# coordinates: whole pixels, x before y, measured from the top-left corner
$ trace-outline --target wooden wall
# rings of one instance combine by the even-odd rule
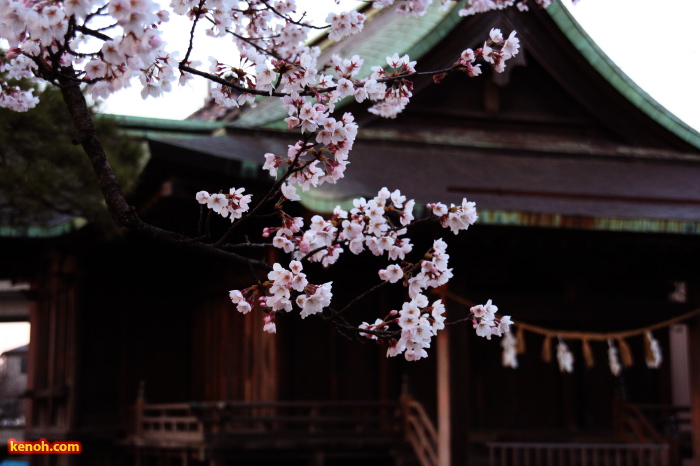
[[[210,401],[226,400],[269,401],[277,399],[279,382],[277,360],[277,336],[263,332],[262,314],[254,313],[247,315],[240,314],[224,293],[222,296],[212,296],[198,304],[194,310],[192,356],[193,360],[191,382],[193,398],[197,400]]]
[[[30,396],[27,417],[28,428],[27,433],[29,438],[44,437],[57,439],[64,439],[70,430],[75,427],[75,411],[77,400],[75,383],[77,374],[76,317],[76,294],[77,272],[74,257],[53,254],[50,267],[35,286],[35,297],[30,310],[31,340],[29,359],[28,390]]]

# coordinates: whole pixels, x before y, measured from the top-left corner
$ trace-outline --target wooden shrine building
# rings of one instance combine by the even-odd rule
[[[542,361],[543,336],[527,331],[518,369],[502,367],[499,341],[478,338],[468,324],[451,326],[434,345],[428,359],[412,363],[385,357],[385,348],[344,339],[319,320],[281,319],[275,337],[262,332],[262,318],[237,314],[226,293],[246,283],[247,273],[215,258],[197,256],[131,235],[112,241],[97,241],[88,228],[71,228],[52,238],[6,237],[1,242],[0,278],[22,279],[32,284],[30,366],[27,439],[80,440],[85,448],[81,456],[32,456],[32,464],[139,465],[326,464],[512,465],[532,453],[531,464],[544,464],[548,456],[606,458],[626,464],[678,464],[695,450],[695,465],[700,462],[700,320],[692,318],[682,327],[654,331],[665,358],[659,369],[645,367],[643,338],[625,338],[634,361],[616,377],[610,373],[606,342],[567,341],[575,357],[573,373],[561,373],[555,359]],[[301,214],[326,213],[358,196],[372,196],[385,185],[424,205],[435,201],[459,203],[464,196],[478,204],[479,222],[460,236],[427,225],[415,242],[440,235],[448,242],[454,276],[447,295],[449,321],[465,317],[469,304],[492,299],[511,319],[554,331],[575,331],[587,335],[649,327],[700,308],[700,136],[649,98],[602,54],[558,2],[548,9],[521,13],[516,8],[462,19],[452,10],[431,9],[423,18],[404,19],[387,9],[369,18],[364,34],[323,48],[323,54],[360,54],[367,70],[395,52],[417,59],[422,70],[439,69],[452,64],[466,47],[478,48],[492,27],[518,31],[522,52],[498,75],[485,66],[482,77],[449,76],[439,85],[417,79],[410,106],[394,120],[379,119],[354,102],[337,110],[353,112],[361,128],[343,181],[303,197]],[[262,167],[264,152],[285,153],[296,137],[284,130],[285,109],[267,101],[241,112],[229,113],[210,105],[197,114],[220,120],[216,134],[195,137],[186,123],[178,137],[164,133],[149,137],[150,158],[132,202],[145,218],[164,227],[186,231],[197,225],[196,191],[246,186],[246,192],[261,193],[272,181]],[[350,275],[359,283],[374,284],[372,257],[360,257],[356,264],[318,272],[339,281]],[[357,316],[359,322],[387,312],[403,299],[399,289],[366,300]],[[140,122],[164,130],[168,122]],[[350,299],[340,288],[336,299]]]

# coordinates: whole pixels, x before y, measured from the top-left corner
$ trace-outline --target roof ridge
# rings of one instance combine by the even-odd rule
[[[684,141],[700,149],[700,133],[686,123],[659,103],[644,90],[615,64],[585,31],[563,4],[558,0],[545,9],[556,25],[591,66],[624,97],[635,106],[659,124]]]

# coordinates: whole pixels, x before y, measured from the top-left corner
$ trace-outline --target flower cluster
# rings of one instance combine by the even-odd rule
[[[38,98],[33,95],[33,89],[26,90],[22,90],[16,86],[5,86],[0,89],[0,106],[15,111],[24,112],[35,106],[38,102]]]
[[[468,0],[467,6],[461,9],[458,13],[461,16],[468,16],[480,13],[484,13],[493,10],[501,10],[515,5],[520,11],[528,11],[527,0],[520,0],[516,2],[516,0]],[[552,0],[534,0],[542,8],[546,8]]]
[[[498,73],[505,71],[505,61],[517,55],[519,49],[519,40],[516,36],[516,31],[512,31],[508,39],[504,39],[500,30],[495,28],[490,31],[489,38],[484,44],[479,53],[485,61],[492,64]]]
[[[337,41],[346,36],[359,33],[363,29],[365,16],[361,13],[355,10],[349,12],[335,13],[331,13],[327,16],[326,21],[330,25],[329,38],[332,40]]]
[[[320,262],[325,266],[335,263],[345,247],[354,254],[359,254],[367,249],[377,256],[386,253],[391,260],[402,259],[413,249],[409,239],[402,236],[406,234],[405,226],[413,221],[413,208],[416,202],[408,200],[396,189],[393,193],[383,187],[375,198],[368,200],[360,198],[353,201],[355,207],[348,212],[337,206],[331,218],[327,220],[317,215],[312,218],[308,229],[303,231],[303,220],[299,218],[292,218],[283,215],[283,226],[276,229],[268,228],[263,232],[263,236],[269,236],[274,232],[273,246],[283,249],[297,259],[305,258],[311,262]]]
[[[470,309],[472,323],[477,335],[484,337],[490,340],[492,335],[501,336],[505,333],[509,332],[510,326],[513,322],[510,320],[510,316],[504,316],[500,318],[495,317],[499,307],[492,304],[490,298],[485,304],[475,306]]]
[[[291,173],[287,183],[294,185],[298,185],[305,191],[313,187],[317,187],[325,182],[334,183],[344,176],[349,151],[352,149],[358,128],[351,113],[345,113],[339,121],[329,115],[332,108],[320,103],[313,104],[294,92],[290,95],[283,98],[284,105],[288,111],[289,117],[285,119],[289,129],[300,127],[302,132],[316,132],[315,140],[321,147],[300,140],[294,145],[290,145],[286,158],[271,153],[265,154],[266,161],[263,168],[276,177],[281,166],[289,167]]]
[[[236,305],[239,312],[246,314],[256,305],[266,312],[264,330],[270,333],[276,333],[275,318],[275,313],[280,311],[291,312],[295,303],[299,310],[301,318],[305,318],[310,315],[321,313],[325,307],[329,306],[332,298],[331,282],[320,285],[309,284],[300,261],[292,260],[287,270],[278,263],[274,263],[273,270],[268,273],[268,280],[261,284],[252,286],[243,290],[230,290],[229,295],[232,302]]]
[[[196,198],[200,204],[205,205],[216,213],[225,218],[229,217],[232,222],[242,217],[243,214],[249,210],[249,205],[252,195],[243,195],[245,188],[231,188],[228,194],[216,193],[218,194],[211,194],[206,191],[201,191],[197,193]]]
[[[430,347],[432,337],[445,327],[445,306],[439,298],[431,306],[426,296],[422,294],[417,294],[408,302],[404,302],[400,311],[392,310],[385,319],[377,319],[372,325],[364,321],[359,327],[360,335],[370,339],[377,340],[377,333],[392,331],[392,326],[398,326],[398,337],[390,340],[387,356],[393,357],[403,353],[406,360],[411,361],[417,360],[427,357],[426,349]],[[509,332],[509,327],[512,323],[507,315],[499,319],[493,314],[490,322],[487,314],[498,309],[489,300],[486,304],[473,307],[470,311],[470,318],[479,323],[484,322],[484,328],[489,328],[488,340],[492,333],[501,336],[504,332],[508,341],[503,343],[505,349],[507,344],[510,348],[508,364],[512,367],[517,367],[517,361],[515,357],[515,340]],[[479,327],[475,326],[478,335],[483,335]]]
[[[468,202],[465,197],[460,207],[453,204],[449,207],[441,203],[428,204],[427,207],[432,210],[433,214],[440,218],[441,225],[446,228],[450,228],[455,235],[461,230],[467,230],[469,226],[475,223],[478,218],[474,202]]]
[[[388,87],[383,85],[385,89],[383,99],[371,107],[368,111],[385,118],[395,118],[406,107],[412,94],[413,87],[413,83],[406,79],[393,79]],[[401,57],[397,54],[386,58],[388,66],[394,71],[387,71],[380,67],[372,67],[372,73],[369,78],[380,84],[380,80],[385,80],[415,73],[415,68],[416,62],[409,59],[408,54]],[[373,81],[372,85],[376,86]]]
[[[476,59],[476,55],[472,49],[465,49],[462,53],[458,62],[460,65],[464,66],[464,71],[468,76],[473,77],[480,75],[482,72],[480,64],[475,64]]]
[[[390,340],[390,346],[387,352],[387,357],[393,357],[403,353],[406,361],[412,361],[427,357],[426,348],[430,347],[431,339],[440,330],[444,328],[444,316],[445,308],[440,299],[429,306],[428,298],[421,294],[417,294],[410,302],[405,302],[400,311],[391,311],[385,320],[377,319],[374,324],[362,323],[360,329],[375,332],[387,329],[390,324],[398,325],[400,332],[399,338]],[[360,335],[373,339],[377,339],[372,333],[361,332]]]
[[[409,297],[413,297],[425,290],[429,288],[437,288],[447,283],[453,277],[452,269],[448,267],[449,256],[446,252],[447,245],[442,239],[434,240],[433,245],[425,259],[420,262],[420,270],[415,276],[408,279],[406,283],[408,286]]]

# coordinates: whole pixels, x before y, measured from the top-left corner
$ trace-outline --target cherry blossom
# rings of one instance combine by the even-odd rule
[[[490,299],[485,304],[472,307],[470,310],[472,318],[472,323],[477,335],[484,337],[490,340],[492,335],[500,336],[510,331],[510,326],[512,323],[509,316],[504,316],[500,318],[495,317],[498,310],[497,306],[493,305]]]
[[[513,0],[468,0],[467,5],[458,12],[460,16],[467,16],[482,13],[493,10],[501,10],[515,5],[520,11],[528,11],[528,6],[526,0],[517,1]],[[541,8],[546,8],[551,2],[551,0],[535,0],[535,3]]]
[[[253,199],[242,186],[216,192],[200,191],[194,196],[207,220],[219,217],[231,220],[221,237],[212,241],[207,231],[184,239],[180,233],[163,230],[140,219],[129,206],[106,160],[97,135],[75,117],[82,141],[98,141],[95,145],[84,145],[104,191],[117,194],[105,197],[116,221],[139,232],[180,244],[192,244],[264,271],[248,288],[230,291],[229,297],[241,314],[264,312],[264,332],[276,333],[276,319],[293,312],[304,318],[320,314],[345,331],[389,343],[388,356],[403,354],[408,361],[426,358],[431,339],[445,325],[444,306],[440,299],[429,304],[426,293],[447,283],[453,275],[446,242],[438,238],[424,255],[415,258],[409,232],[415,223],[432,219],[456,234],[474,224],[478,217],[474,203],[464,199],[460,205],[427,204],[428,217],[416,219],[416,200],[406,198],[399,190],[381,189],[374,198],[356,198],[348,212],[338,206],[327,219],[317,214],[307,221],[284,212],[294,201],[301,201],[305,191],[341,181],[351,161],[351,153],[359,129],[354,114],[338,112],[346,100],[370,101],[370,112],[384,118],[395,118],[411,101],[416,76],[430,75],[437,84],[451,72],[476,77],[482,74],[482,66],[492,66],[497,73],[505,70],[506,62],[520,52],[516,31],[491,30],[480,48],[466,49],[438,71],[417,71],[418,64],[407,55],[391,53],[383,65],[365,69],[362,56],[322,55],[320,47],[306,43],[312,31],[320,27],[310,24],[292,0],[172,0],[167,11],[153,0],[0,0],[0,37],[9,48],[0,57],[0,106],[24,112],[38,103],[32,89],[21,89],[11,81],[24,79],[58,85],[74,115],[90,115],[79,86],[85,86],[91,98],[105,98],[123,88],[137,84],[144,99],[155,99],[192,79],[207,79],[212,83],[211,97],[226,109],[256,105],[256,99],[277,99],[286,113],[286,127],[297,134],[284,153],[261,153],[261,163],[272,179],[269,192]],[[352,324],[335,306],[332,283],[309,283],[302,264],[318,263],[327,268],[337,263],[344,253],[373,255],[385,262],[378,271],[376,290],[384,286],[402,286],[408,298],[401,308],[372,323]],[[497,308],[491,302],[472,308],[467,318],[480,336],[504,335],[511,324],[509,316],[496,317]],[[363,31],[366,17],[363,9],[327,14],[327,38],[334,42]],[[191,58],[198,46],[195,32],[201,30],[212,36],[232,39],[235,53],[226,57],[210,57],[207,66]],[[172,14],[182,16],[192,24],[184,51],[171,51],[162,34]],[[233,233],[251,217],[271,219],[259,234],[266,244],[232,244]],[[272,265],[241,252],[236,246],[252,248],[268,245],[289,256]],[[515,5],[514,0],[472,0],[459,13],[465,15]],[[434,0],[404,0],[392,6],[398,15],[421,16]],[[395,0],[376,0],[374,8],[389,8]],[[440,0],[443,8],[450,7],[450,0]],[[535,0],[539,6],[546,6],[548,0]],[[527,8],[523,0],[516,7]]]
[[[404,302],[400,310],[393,310],[383,319],[377,319],[374,324],[363,323],[359,326],[359,330],[372,331],[383,331],[398,326],[396,337],[390,340],[387,356],[392,358],[402,353],[407,361],[414,361],[427,357],[426,349],[430,348],[432,337],[445,327],[445,307],[440,298],[430,305],[428,298],[422,294],[416,294],[410,301]],[[474,315],[474,310],[481,312],[489,308],[489,312],[495,308],[489,299],[487,304],[473,307],[469,318],[488,329],[488,339],[493,334],[494,330],[502,320],[495,317],[490,321]],[[360,335],[370,339],[377,340],[376,334],[360,332]],[[508,332],[507,328],[503,331]]]
[[[329,38],[332,40],[337,41],[346,36],[356,34],[362,30],[364,24],[365,16],[354,9],[353,11],[347,12],[343,12],[338,14],[334,13],[330,13],[326,19],[326,21],[330,26]]]
[[[197,193],[196,198],[200,204],[205,205],[216,213],[225,218],[229,217],[232,222],[242,217],[243,214],[249,210],[249,204],[251,200],[251,195],[243,195],[245,188],[231,188],[229,194],[224,194],[220,193],[214,194],[210,194],[204,190]]]
[[[387,281],[391,283],[396,283],[404,277],[404,272],[402,268],[397,264],[391,264],[385,269],[379,269],[379,275],[381,279]]]
[[[439,203],[433,204],[428,204],[427,207],[432,210],[434,215],[438,216],[443,227],[450,228],[455,235],[461,230],[466,230],[471,225],[475,223],[478,217],[474,202],[468,202],[465,197],[460,207],[453,204],[448,208],[443,204]]]

